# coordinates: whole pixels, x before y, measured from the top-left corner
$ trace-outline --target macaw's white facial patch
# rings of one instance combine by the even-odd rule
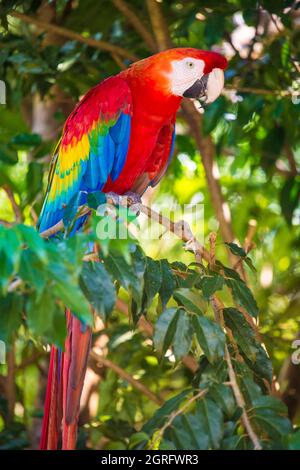
[[[196,80],[201,79],[205,65],[204,61],[190,57],[186,57],[186,58],[178,60],[172,61],[172,70],[168,73],[168,77],[170,81],[170,88],[173,95],[179,96],[183,96],[184,92],[194,84]]]
[[[206,98],[205,102],[208,103],[206,104],[211,103],[216,100],[221,93],[222,90],[224,86],[224,73],[222,69],[216,68],[215,68],[208,74],[207,87],[206,94]]]

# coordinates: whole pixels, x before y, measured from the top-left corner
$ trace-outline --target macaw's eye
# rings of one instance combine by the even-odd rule
[[[193,69],[195,65],[195,63],[190,61],[186,62],[186,67],[189,69]]]

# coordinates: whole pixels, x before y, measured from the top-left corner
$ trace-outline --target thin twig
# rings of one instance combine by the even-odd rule
[[[155,435],[155,437],[149,447],[150,450],[155,449],[156,445],[160,442],[167,428],[171,426],[173,422],[176,418],[177,417],[186,411],[190,406],[196,400],[204,397],[208,391],[207,389],[204,389],[199,392],[191,397],[182,407],[172,413],[171,414],[165,424],[159,430]]]
[[[261,88],[249,87],[243,86],[243,87],[232,85],[233,86],[228,85],[224,88],[223,92],[225,95],[227,91],[234,91],[242,93],[249,93],[259,95],[274,95],[282,97],[289,97],[293,96],[297,94],[295,91],[287,90],[265,89]]]
[[[16,367],[17,371],[22,370],[33,364],[36,364],[38,360],[46,356],[48,354],[44,351],[36,351],[30,356],[26,358]]]
[[[108,359],[98,354],[94,351],[91,351],[90,356],[94,363],[98,368],[102,366],[106,367],[112,370],[120,377],[125,380],[155,403],[160,406],[163,405],[164,401],[163,399],[155,394],[147,387],[138,380],[134,378],[128,373],[123,369]]]
[[[212,232],[209,237],[210,247],[210,259],[209,263],[210,269],[213,269],[215,265],[215,249],[217,234],[214,232]]]
[[[64,229],[64,224],[62,218],[60,221],[55,224],[55,225],[44,231],[40,233],[40,236],[43,238],[48,238]],[[87,214],[92,210],[86,206],[80,206],[78,209],[77,214],[78,216],[82,216]]]
[[[228,367],[228,371],[230,380],[230,384],[232,388],[237,404],[242,410],[242,414],[241,419],[245,429],[247,432],[254,446],[254,450],[262,450],[262,447],[258,438],[255,432],[252,427],[245,408],[245,402],[242,394],[238,385],[234,369],[233,368],[230,355],[226,344],[225,346],[225,359],[227,363]]]
[[[242,414],[241,419],[243,425],[246,431],[254,446],[254,450],[261,450],[262,447],[258,438],[252,426],[247,413],[245,405],[245,401],[241,391],[238,384],[236,376],[228,349],[227,345],[225,343],[225,359],[227,363],[230,382],[231,387],[237,404],[242,410]],[[224,329],[224,322],[222,313],[223,311],[223,305],[216,295],[214,295],[211,302],[215,315],[216,320]]]
[[[289,143],[286,143],[284,147],[285,152],[287,159],[288,160],[291,172],[292,175],[295,176],[299,174],[296,163],[294,154],[291,147]]]
[[[153,32],[155,36],[158,48],[161,51],[173,47],[173,45],[168,31],[168,27],[166,23],[165,18],[161,10],[161,5],[155,0],[146,0],[147,5],[150,19],[152,26]]]
[[[15,216],[15,220],[17,223],[21,223],[23,219],[22,213],[21,209],[19,205],[16,201],[13,191],[9,185],[3,185],[2,187],[6,194],[10,202]]]
[[[7,367],[6,388],[7,410],[7,423],[12,423],[14,419],[14,413],[16,398],[15,374],[16,365],[15,362],[15,341],[12,341],[10,349],[7,353]]]
[[[21,13],[17,11],[11,11],[10,15],[19,19],[27,24],[34,25],[46,31],[51,32],[69,39],[77,41],[88,45],[95,48],[119,55],[132,61],[138,60],[137,56],[129,52],[125,49],[119,46],[114,45],[108,42],[87,37],[85,37],[80,34],[63,27],[48,23],[40,20],[34,17]]]

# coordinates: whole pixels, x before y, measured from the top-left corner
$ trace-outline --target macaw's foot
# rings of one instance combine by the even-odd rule
[[[135,192],[129,191],[124,194],[124,195],[128,200],[129,206],[136,205],[136,204],[140,204],[142,203],[141,196]]]
[[[126,206],[131,209],[130,210],[131,212],[136,214],[137,217],[140,213],[140,207],[142,203],[142,201],[140,195],[134,192],[129,191],[125,193],[123,197],[126,199]]]
[[[121,196],[118,194],[113,192],[109,192],[107,193],[106,194],[106,199],[107,203],[112,204],[116,206],[121,205],[122,196]]]
[[[122,195],[117,194],[113,192],[110,192],[106,193],[106,199],[109,204],[114,204],[112,205],[117,206],[130,207],[131,212],[132,211],[138,213],[141,202],[141,197],[137,193],[131,192],[129,191]]]

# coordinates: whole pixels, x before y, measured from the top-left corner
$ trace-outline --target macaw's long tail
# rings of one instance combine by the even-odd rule
[[[53,346],[51,350],[50,362],[42,431],[40,446],[40,450],[56,450],[60,445],[63,450],[71,450],[76,448],[77,427],[80,405],[80,398],[83,386],[91,342],[91,328],[87,327],[68,311],[66,312],[67,322],[67,336],[65,344],[65,351],[63,352]]]

